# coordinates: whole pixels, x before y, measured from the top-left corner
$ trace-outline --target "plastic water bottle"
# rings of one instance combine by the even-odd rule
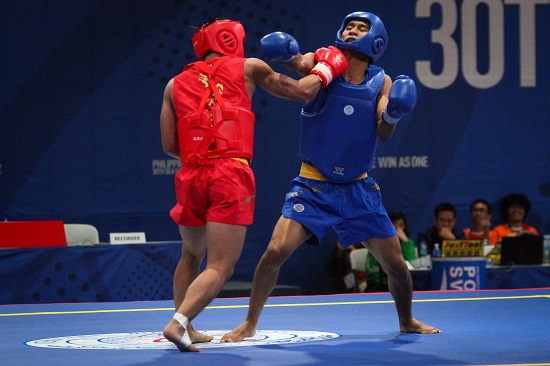
[[[428,248],[427,244],[425,240],[422,240],[420,243],[420,248],[419,253],[420,257],[428,256]]]
[[[441,257],[441,250],[438,243],[435,243],[434,246],[434,248],[432,252],[432,256],[435,257]]]

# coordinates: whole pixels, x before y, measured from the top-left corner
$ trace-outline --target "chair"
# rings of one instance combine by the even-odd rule
[[[355,279],[356,287],[358,292],[363,292],[367,289],[366,271],[367,257],[368,253],[368,249],[364,248],[358,248],[351,251],[349,255],[350,266],[354,275]]]
[[[65,233],[67,244],[67,246],[90,245],[99,244],[99,234],[97,228],[91,225],[87,224],[64,224]]]
[[[364,248],[359,248],[352,250],[349,255],[350,263],[352,270],[360,272],[365,272],[366,268],[368,249]]]

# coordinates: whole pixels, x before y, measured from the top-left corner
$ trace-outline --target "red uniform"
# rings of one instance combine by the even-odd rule
[[[478,239],[482,240],[485,239],[485,233],[483,232],[472,232],[470,228],[465,228],[463,229],[464,237],[467,239]],[[495,245],[497,243],[492,241],[494,239],[490,236],[488,240],[491,245]]]
[[[177,119],[178,138],[182,167],[175,177],[177,205],[169,212],[176,223],[188,226],[200,226],[209,221],[238,225],[250,225],[253,219],[255,196],[255,183],[253,174],[248,164],[253,154],[254,116],[251,109],[252,104],[246,88],[244,76],[244,57],[221,57],[193,63],[185,67],[184,71],[175,77],[172,90]]]
[[[514,236],[522,232],[526,232],[535,235],[540,235],[535,227],[524,224],[523,223],[521,229],[513,229],[507,224],[502,224],[493,228],[490,233],[491,238],[491,242],[495,242],[496,243],[500,241],[503,237]]]

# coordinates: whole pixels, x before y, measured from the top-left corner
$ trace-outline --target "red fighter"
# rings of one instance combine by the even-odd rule
[[[232,275],[243,248],[247,226],[252,224],[256,191],[254,176],[249,165],[253,157],[254,117],[251,100],[257,85],[275,96],[291,100],[304,101],[313,98],[319,90],[347,69],[346,60],[338,49],[324,50],[319,53],[317,66],[299,81],[276,72],[266,63],[258,58],[244,58],[245,31],[240,22],[229,20],[214,20],[200,28],[192,38],[195,54],[200,60],[186,66],[182,73],[170,80],[165,89],[160,119],[162,146],[166,153],[181,160],[182,167],[175,176],[176,204],[169,214],[178,225],[182,240],[182,254],[174,274],[173,290],[176,313],[163,330],[165,338],[176,345],[180,351],[201,351],[192,343],[209,342],[212,338],[194,330],[190,322],[218,295],[224,284]],[[200,265],[207,252],[206,268],[200,273]]]

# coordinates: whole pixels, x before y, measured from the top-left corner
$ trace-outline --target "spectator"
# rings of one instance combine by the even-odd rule
[[[405,260],[410,261],[414,260],[417,256],[415,252],[415,243],[409,236],[409,230],[407,224],[406,216],[401,211],[395,211],[388,215],[396,231],[400,242],[402,255]],[[370,251],[367,256],[366,272],[367,276],[367,291],[371,292],[378,291],[388,291],[387,274],[382,269],[380,265],[372,253]]]
[[[538,231],[535,227],[525,224],[525,220],[527,217],[531,208],[531,202],[526,195],[519,193],[511,193],[502,198],[499,204],[502,217],[503,217],[503,223],[493,228],[490,233],[491,241],[496,243],[501,241],[502,237],[526,234],[539,235]]]
[[[410,238],[410,234],[405,214],[399,211],[389,213],[389,217],[397,232],[398,237],[401,245],[401,249],[404,259],[408,261],[411,261],[417,258],[415,250],[415,245],[414,241]]]
[[[490,237],[491,223],[492,211],[490,203],[482,198],[475,199],[470,206],[470,211],[471,227],[462,229],[466,239],[479,239],[486,240],[489,244],[493,245],[497,244]]]
[[[418,236],[418,243],[426,242],[429,254],[432,253],[435,243],[441,244],[443,240],[456,239],[464,239],[465,237],[463,233],[454,228],[456,221],[456,210],[455,206],[447,202],[443,202],[435,206],[433,220],[434,226],[423,231]]]

